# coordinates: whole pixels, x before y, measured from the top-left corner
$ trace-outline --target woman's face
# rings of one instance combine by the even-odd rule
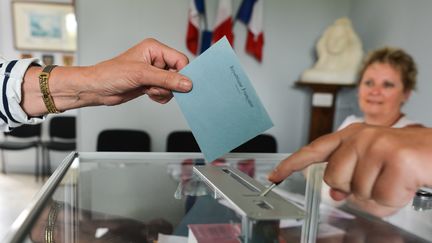
[[[374,63],[367,67],[361,79],[359,86],[359,94],[358,96],[360,108],[365,115],[365,117],[370,116],[390,116],[401,113],[401,105],[409,98],[410,92],[404,92],[404,88],[400,72],[387,63]]]

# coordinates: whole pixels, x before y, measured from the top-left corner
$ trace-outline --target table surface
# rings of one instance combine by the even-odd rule
[[[190,225],[198,238],[206,233],[214,237],[222,234],[226,238],[230,231],[235,238],[239,234],[241,242],[301,242],[301,235],[314,230],[311,225],[301,227],[304,220],[299,221],[293,220],[253,222],[245,223],[244,216],[224,198],[215,197],[215,193],[192,172],[192,166],[205,163],[201,153],[154,153],[86,152],[71,154],[67,156],[28,207],[15,222],[3,242],[49,242],[49,238],[57,242],[152,242],[158,238],[158,233],[188,237]],[[426,242],[427,236],[401,229],[380,219],[346,208],[342,211],[322,204],[319,208],[320,217],[316,242]],[[212,163],[237,168],[264,185],[269,185],[266,176],[288,154],[229,154]],[[284,181],[276,190],[284,197],[300,206],[304,205],[305,184],[304,177],[299,173]],[[422,225],[428,229],[432,231],[430,225]],[[226,240],[220,240],[216,242],[236,242]]]

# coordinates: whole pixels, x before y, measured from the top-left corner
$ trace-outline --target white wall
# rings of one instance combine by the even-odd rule
[[[238,22],[235,27],[236,40],[234,46],[240,60],[274,122],[275,127],[267,131],[277,138],[279,145],[278,152],[291,152],[306,142],[309,123],[309,108],[310,102],[309,91],[293,87],[301,72],[312,65],[314,58],[312,47],[325,28],[337,18],[344,16],[349,12],[349,1],[341,0],[324,0],[320,1],[306,0],[272,0],[264,2],[264,16],[265,42],[263,63],[260,64],[244,53],[245,27]],[[78,38],[79,51],[78,56],[79,63],[85,65],[92,64],[117,54],[144,38],[153,37],[183,52],[190,54],[185,47],[185,35],[189,0],[176,1],[160,0],[133,0],[117,1],[95,0],[91,1],[77,0]],[[100,130],[111,127],[132,128],[147,130],[152,138],[154,151],[165,151],[165,138],[171,130],[189,129],[174,99],[167,105],[156,104],[144,98],[116,107],[108,107],[86,108],[79,111],[78,128],[79,134],[79,151],[94,151],[96,146],[96,137]],[[240,0],[234,1],[236,10]],[[215,11],[210,5],[207,11]]]
[[[11,9],[11,1],[9,0],[0,0],[0,52],[2,56],[10,58],[14,58],[19,57],[19,56],[18,52],[14,49],[13,40],[12,22]]]

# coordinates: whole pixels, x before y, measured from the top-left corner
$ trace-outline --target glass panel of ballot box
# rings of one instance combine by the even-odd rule
[[[316,164],[303,171],[293,174],[263,197],[262,193],[270,184],[266,177],[282,159],[287,158],[287,154],[231,153],[210,163],[206,162],[201,153],[141,153],[119,152],[73,152],[67,156],[26,209],[16,220],[3,242],[147,242],[151,243],[178,242],[192,243],[267,242],[427,242],[432,238],[432,213],[425,207],[406,206],[392,218],[378,218],[354,208],[347,203],[339,205],[330,204],[321,199],[324,164]]]

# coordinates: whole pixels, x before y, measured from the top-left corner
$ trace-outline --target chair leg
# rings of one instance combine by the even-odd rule
[[[40,168],[39,164],[40,166],[39,153],[39,146],[37,146],[36,148],[35,146],[36,152],[36,159],[35,172],[36,182],[40,181],[39,180],[39,166]],[[42,153],[42,158],[43,156],[43,151]]]
[[[41,171],[41,177],[42,181],[44,181],[47,174],[46,171],[47,171],[46,167],[47,168],[46,164],[47,158],[47,149],[44,147],[42,147],[42,154]]]
[[[2,168],[2,173],[5,174],[6,174],[6,164],[5,160],[4,151],[3,149],[2,148],[0,152],[1,152]]]
[[[48,178],[51,174],[51,170],[50,155],[50,150],[48,149],[46,149],[46,158],[47,174]]]

